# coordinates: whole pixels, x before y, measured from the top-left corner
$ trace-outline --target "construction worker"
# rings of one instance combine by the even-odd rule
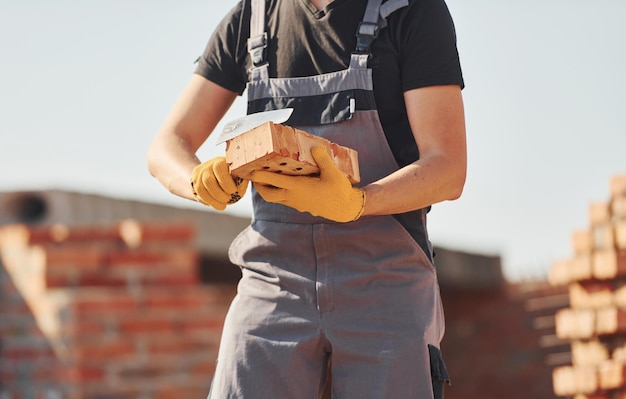
[[[242,0],[231,10],[213,33],[192,77],[149,149],[149,170],[174,194],[223,210],[251,189],[253,212],[252,224],[236,238],[229,249],[230,260],[243,271],[237,293],[226,318],[216,371],[209,395],[210,399],[281,399],[318,398],[322,393],[330,369],[333,399],[404,398],[423,399],[442,398],[443,383],[449,380],[440,349],[444,328],[443,312],[425,217],[432,204],[460,197],[465,182],[466,168],[465,123],[461,91],[464,85],[452,19],[444,0]],[[238,96],[246,91],[248,98],[248,114],[284,108],[295,109],[286,124],[358,151],[361,182],[353,187],[322,146],[311,152],[320,169],[320,176],[290,176],[264,171],[253,172],[252,184],[231,177],[223,156],[200,162],[195,154]]]

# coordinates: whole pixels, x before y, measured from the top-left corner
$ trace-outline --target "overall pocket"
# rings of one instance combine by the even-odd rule
[[[444,395],[443,393],[444,385],[444,381],[447,385],[451,385],[449,375],[447,370],[440,350],[436,347],[432,345],[428,345],[430,360],[431,375],[434,397],[434,399],[443,399]]]

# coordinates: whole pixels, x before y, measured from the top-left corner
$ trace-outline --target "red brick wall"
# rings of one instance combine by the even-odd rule
[[[187,225],[153,225],[128,222],[120,225],[95,228],[28,228],[24,226],[8,226],[0,230],[2,306],[0,310],[1,347],[0,352],[0,392],[16,399],[48,397],[55,392],[62,398],[92,399],[101,398],[158,398],[205,397],[211,382],[224,315],[236,288],[232,285],[200,285],[197,267],[197,251],[193,245],[194,231]]]

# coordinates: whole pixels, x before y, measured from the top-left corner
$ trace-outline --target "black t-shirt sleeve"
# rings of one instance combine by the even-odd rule
[[[398,34],[399,59],[401,63],[400,68],[402,72],[402,87],[403,91],[429,86],[459,84],[463,89],[464,85],[457,47],[455,27],[447,6],[444,0],[422,0],[411,2],[406,12],[402,14],[402,20],[398,27],[402,30]]]
[[[198,61],[195,73],[225,88],[241,95],[245,89],[246,83],[245,59],[247,55],[244,44],[240,41],[248,38],[249,27],[245,24],[240,24],[244,13],[249,13],[249,7],[244,8],[243,2],[239,2],[224,18],[216,28],[209,40],[205,49]],[[241,32],[242,28],[246,28],[246,32]]]

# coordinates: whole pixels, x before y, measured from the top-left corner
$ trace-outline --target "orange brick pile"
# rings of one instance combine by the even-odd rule
[[[0,309],[0,397],[58,397],[73,399],[118,398],[151,398],[156,399],[206,397],[213,373],[224,316],[234,293],[234,286],[209,286],[200,284],[194,228],[186,224],[150,224],[127,221],[107,227],[76,227],[56,226],[36,228],[16,225],[0,228],[0,270],[5,278],[0,277],[3,305]]]
[[[571,396],[578,399],[626,398],[626,175],[619,175],[610,180],[610,197],[608,201],[595,202],[589,205],[589,227],[572,233],[573,256],[568,259],[554,262],[549,273],[549,281],[555,285],[568,285],[570,307],[558,311],[555,318],[557,336],[561,339],[571,341],[572,364],[556,368],[553,372],[553,389],[558,396]]]

